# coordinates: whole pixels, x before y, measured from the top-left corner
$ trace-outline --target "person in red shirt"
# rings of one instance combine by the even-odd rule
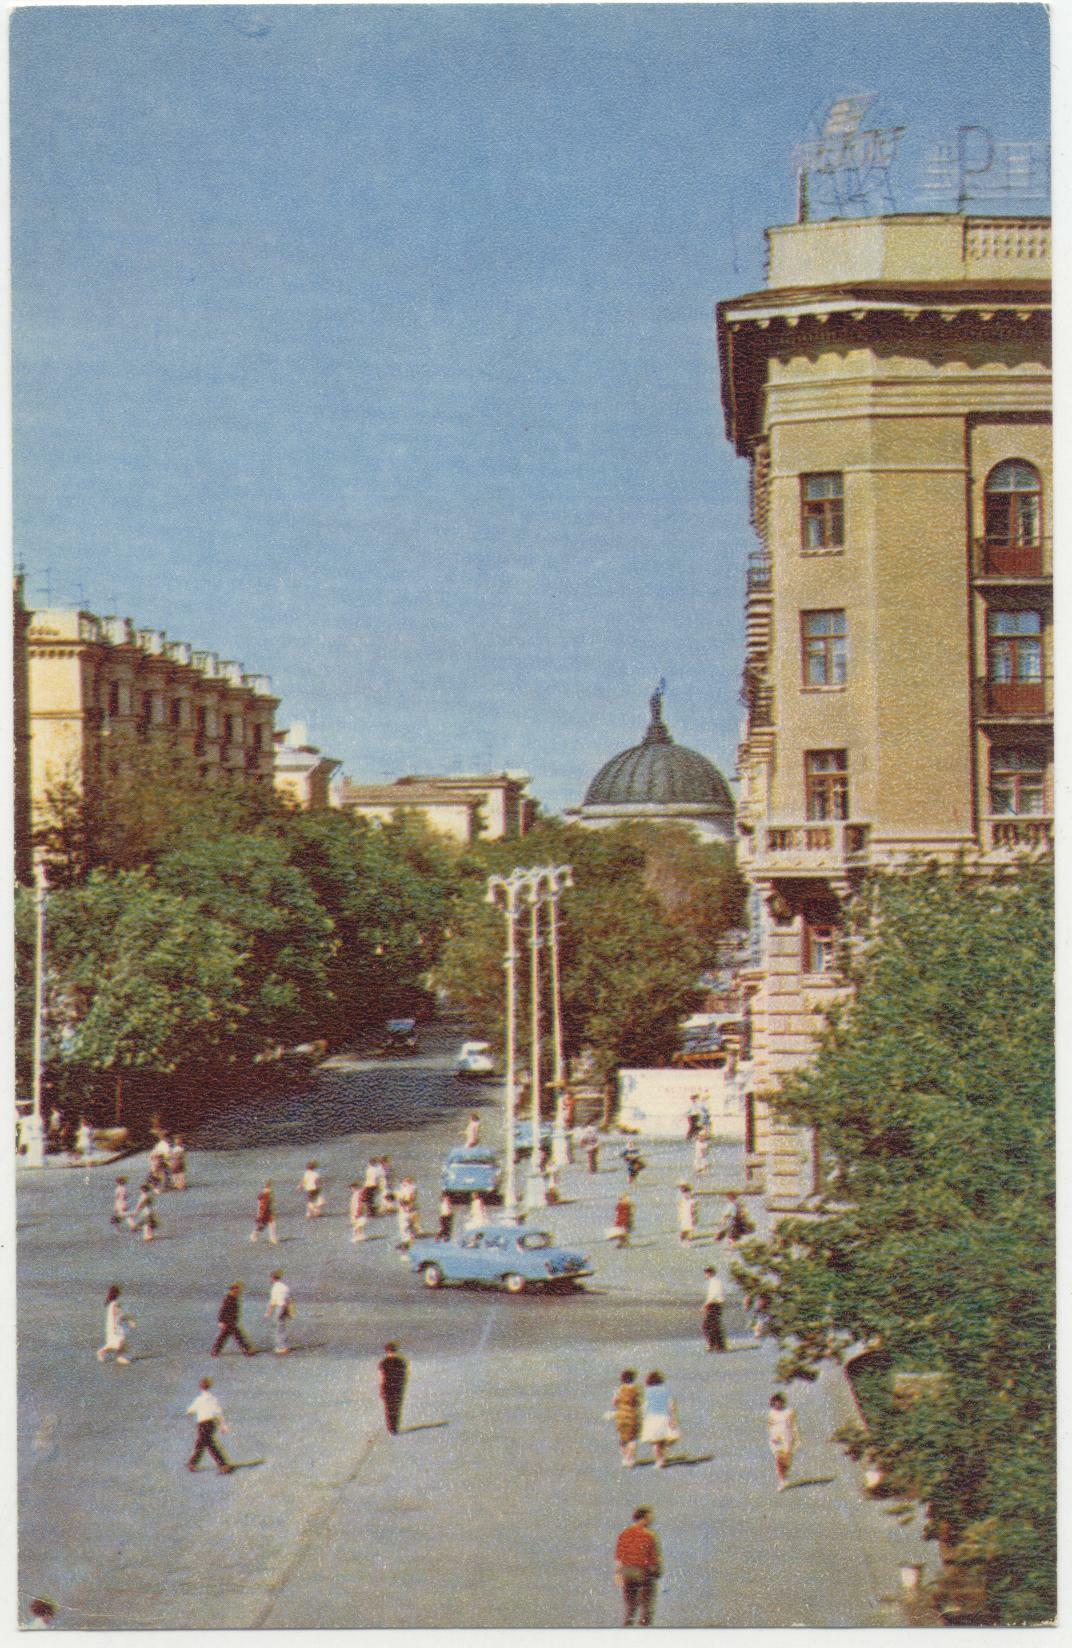
[[[642,1627],[651,1626],[656,1583],[662,1571],[659,1543],[651,1528],[653,1513],[650,1507],[640,1506],[634,1510],[632,1523],[618,1535],[615,1554],[615,1578],[623,1593],[625,1627],[631,1626],[635,1615],[639,1614],[638,1624]]]

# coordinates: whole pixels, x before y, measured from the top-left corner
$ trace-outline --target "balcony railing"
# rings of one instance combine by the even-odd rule
[[[849,867],[866,862],[868,852],[869,826],[863,823],[840,821],[769,824],[758,829],[754,864],[773,870],[804,870],[816,873],[841,866]]]
[[[1053,818],[1047,815],[993,815],[985,820],[987,841],[990,850],[1018,850],[1053,851]]]
[[[1052,539],[1044,538],[1032,543],[1007,543],[981,538],[975,541],[974,575],[1035,580],[1052,577]]]
[[[1019,681],[996,681],[985,679],[976,682],[976,714],[978,718],[1035,719],[1053,715],[1053,686],[1052,675],[1037,680]]]
[[[746,589],[748,593],[759,591],[769,591],[771,587],[771,559],[766,553],[754,552],[749,555],[746,571]]]

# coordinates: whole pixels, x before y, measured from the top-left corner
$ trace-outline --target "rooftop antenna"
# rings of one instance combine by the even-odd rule
[[[817,207],[825,216],[864,215],[896,209],[889,176],[906,125],[890,110],[885,110],[874,92],[854,92],[839,94],[811,116],[807,137],[792,151],[796,175],[796,222],[808,222]]]

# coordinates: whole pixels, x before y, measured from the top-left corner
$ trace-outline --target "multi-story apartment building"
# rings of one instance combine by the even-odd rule
[[[162,631],[135,628],[131,620],[66,609],[33,611],[26,633],[28,691],[30,793],[36,817],[42,817],[50,791],[63,784],[91,785],[104,763],[121,764],[143,739],[168,738],[195,763],[203,776],[223,773],[242,783],[272,785],[274,754],[274,714],[277,703],[267,676],[245,674],[242,665],[178,641],[168,641]]]
[[[809,1147],[801,1137],[769,1120],[762,1100],[812,1050],[824,1011],[838,991],[836,936],[844,903],[865,870],[916,855],[995,862],[1050,847],[1052,816],[1052,476],[1050,358],[1050,230],[1048,219],[928,214],[798,223],[768,231],[768,288],[718,305],[718,333],[727,434],[752,467],[753,524],[761,544],[748,563],[743,697],[748,710],[739,752],[738,851],[752,894],[751,1012],[757,1147],[766,1152],[771,1199],[788,1201],[813,1187]]]

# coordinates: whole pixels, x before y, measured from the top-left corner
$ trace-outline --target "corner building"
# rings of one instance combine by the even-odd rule
[[[716,311],[727,436],[752,467],[752,521],[760,543],[748,562],[738,838],[740,863],[750,885],[754,1146],[765,1155],[771,1204],[789,1206],[814,1187],[814,1142],[770,1119],[763,1101],[784,1075],[811,1055],[825,1012],[839,991],[837,934],[844,903],[868,867],[964,853],[985,866],[1051,848],[1053,799],[1052,474],[1050,359],[1050,228],[1048,219],[927,214],[797,224],[768,230],[768,288],[721,304]]]

